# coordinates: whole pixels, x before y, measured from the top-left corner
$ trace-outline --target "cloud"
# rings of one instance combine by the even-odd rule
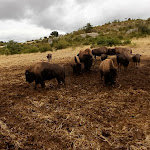
[[[6,41],[13,40],[19,42],[24,42],[30,40],[34,40],[42,38],[46,36],[48,37],[52,31],[51,29],[46,29],[42,27],[40,27],[34,24],[29,24],[27,20],[19,21],[19,22],[11,20],[7,21],[0,21],[0,30],[1,28],[0,37],[0,41]],[[60,35],[61,34],[65,34],[65,32],[58,31]]]
[[[116,0],[76,0],[1,0],[0,11],[0,19],[1,23],[0,27],[6,26],[3,30],[4,31],[0,30],[0,36],[4,32],[6,33],[9,29],[9,35],[19,36],[21,36],[23,30],[25,35],[30,37],[35,38],[41,35],[46,32],[55,30],[68,33],[83,27],[88,23],[90,23],[94,26],[101,25],[107,22],[112,21],[116,19],[123,20],[126,18],[132,18],[136,19],[140,18],[143,19],[147,19],[150,15],[149,7],[150,3],[149,0],[128,0],[124,1]],[[7,25],[8,21],[13,21],[14,26],[9,26]],[[36,33],[36,31],[40,33],[35,36],[31,33]],[[14,32],[15,24],[18,30]],[[25,28],[29,29],[30,31],[24,29]]]

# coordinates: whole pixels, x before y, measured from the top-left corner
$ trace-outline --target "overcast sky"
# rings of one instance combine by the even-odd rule
[[[39,39],[45,36],[49,36],[51,32],[56,30],[61,34],[69,33],[82,27],[89,23],[94,26],[101,25],[107,22],[117,19],[121,20],[125,20],[125,18],[142,19],[146,19],[150,17],[150,0],[0,0],[0,41],[6,41],[13,40],[19,42],[24,42],[28,40]]]

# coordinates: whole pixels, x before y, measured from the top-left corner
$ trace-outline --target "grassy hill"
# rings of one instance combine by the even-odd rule
[[[42,39],[29,41],[25,43],[19,43],[12,41],[6,42],[8,43],[2,42],[0,42],[0,46],[1,46],[0,50],[0,54],[4,54],[8,55],[10,54],[31,53],[42,52],[51,51],[59,49],[64,49],[64,48],[81,46],[86,45],[91,45],[91,47],[95,47],[103,45],[105,46],[109,46],[124,45],[131,44],[133,38],[138,38],[145,37],[150,35],[150,17],[146,20],[139,19],[135,20],[129,18],[128,20],[120,22],[119,20],[114,20],[111,24],[110,22],[105,24],[101,26],[97,26],[93,27],[88,22],[86,26],[78,30],[71,33],[67,33],[66,35],[56,37],[52,36],[48,38],[46,36]]]

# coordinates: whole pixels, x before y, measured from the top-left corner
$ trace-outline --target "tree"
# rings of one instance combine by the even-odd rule
[[[7,48],[8,48],[11,54],[19,54],[21,52],[22,48],[20,44],[12,40],[10,40],[7,44]]]
[[[88,24],[84,27],[85,32],[88,32],[86,33],[91,32],[92,28],[92,25],[90,23],[86,23]]]
[[[59,35],[57,31],[54,31],[49,35],[53,36],[58,37],[58,35]]]

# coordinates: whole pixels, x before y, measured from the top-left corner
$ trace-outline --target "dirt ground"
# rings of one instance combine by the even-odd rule
[[[55,79],[50,81],[46,81],[46,88],[42,89],[39,85],[35,91],[34,88],[34,83],[29,84],[25,80],[25,70],[32,64],[41,61],[47,61],[46,58],[47,53],[27,54],[8,56],[0,56],[0,150],[6,150],[4,149],[15,150],[82,150],[150,150],[150,47],[148,46],[144,49],[136,47],[133,48],[133,53],[138,53],[142,54],[140,67],[136,68],[131,62],[127,70],[122,70],[118,73],[117,84],[111,87],[104,85],[100,78],[98,67],[100,62],[98,57],[92,67],[90,72],[85,73],[85,72],[78,76],[74,76],[69,64],[72,57],[78,53],[79,49],[85,49],[86,47],[72,49],[74,48],[53,52],[51,63],[57,63],[64,64],[66,68],[66,88],[62,85],[60,89],[56,88],[57,83]]]

